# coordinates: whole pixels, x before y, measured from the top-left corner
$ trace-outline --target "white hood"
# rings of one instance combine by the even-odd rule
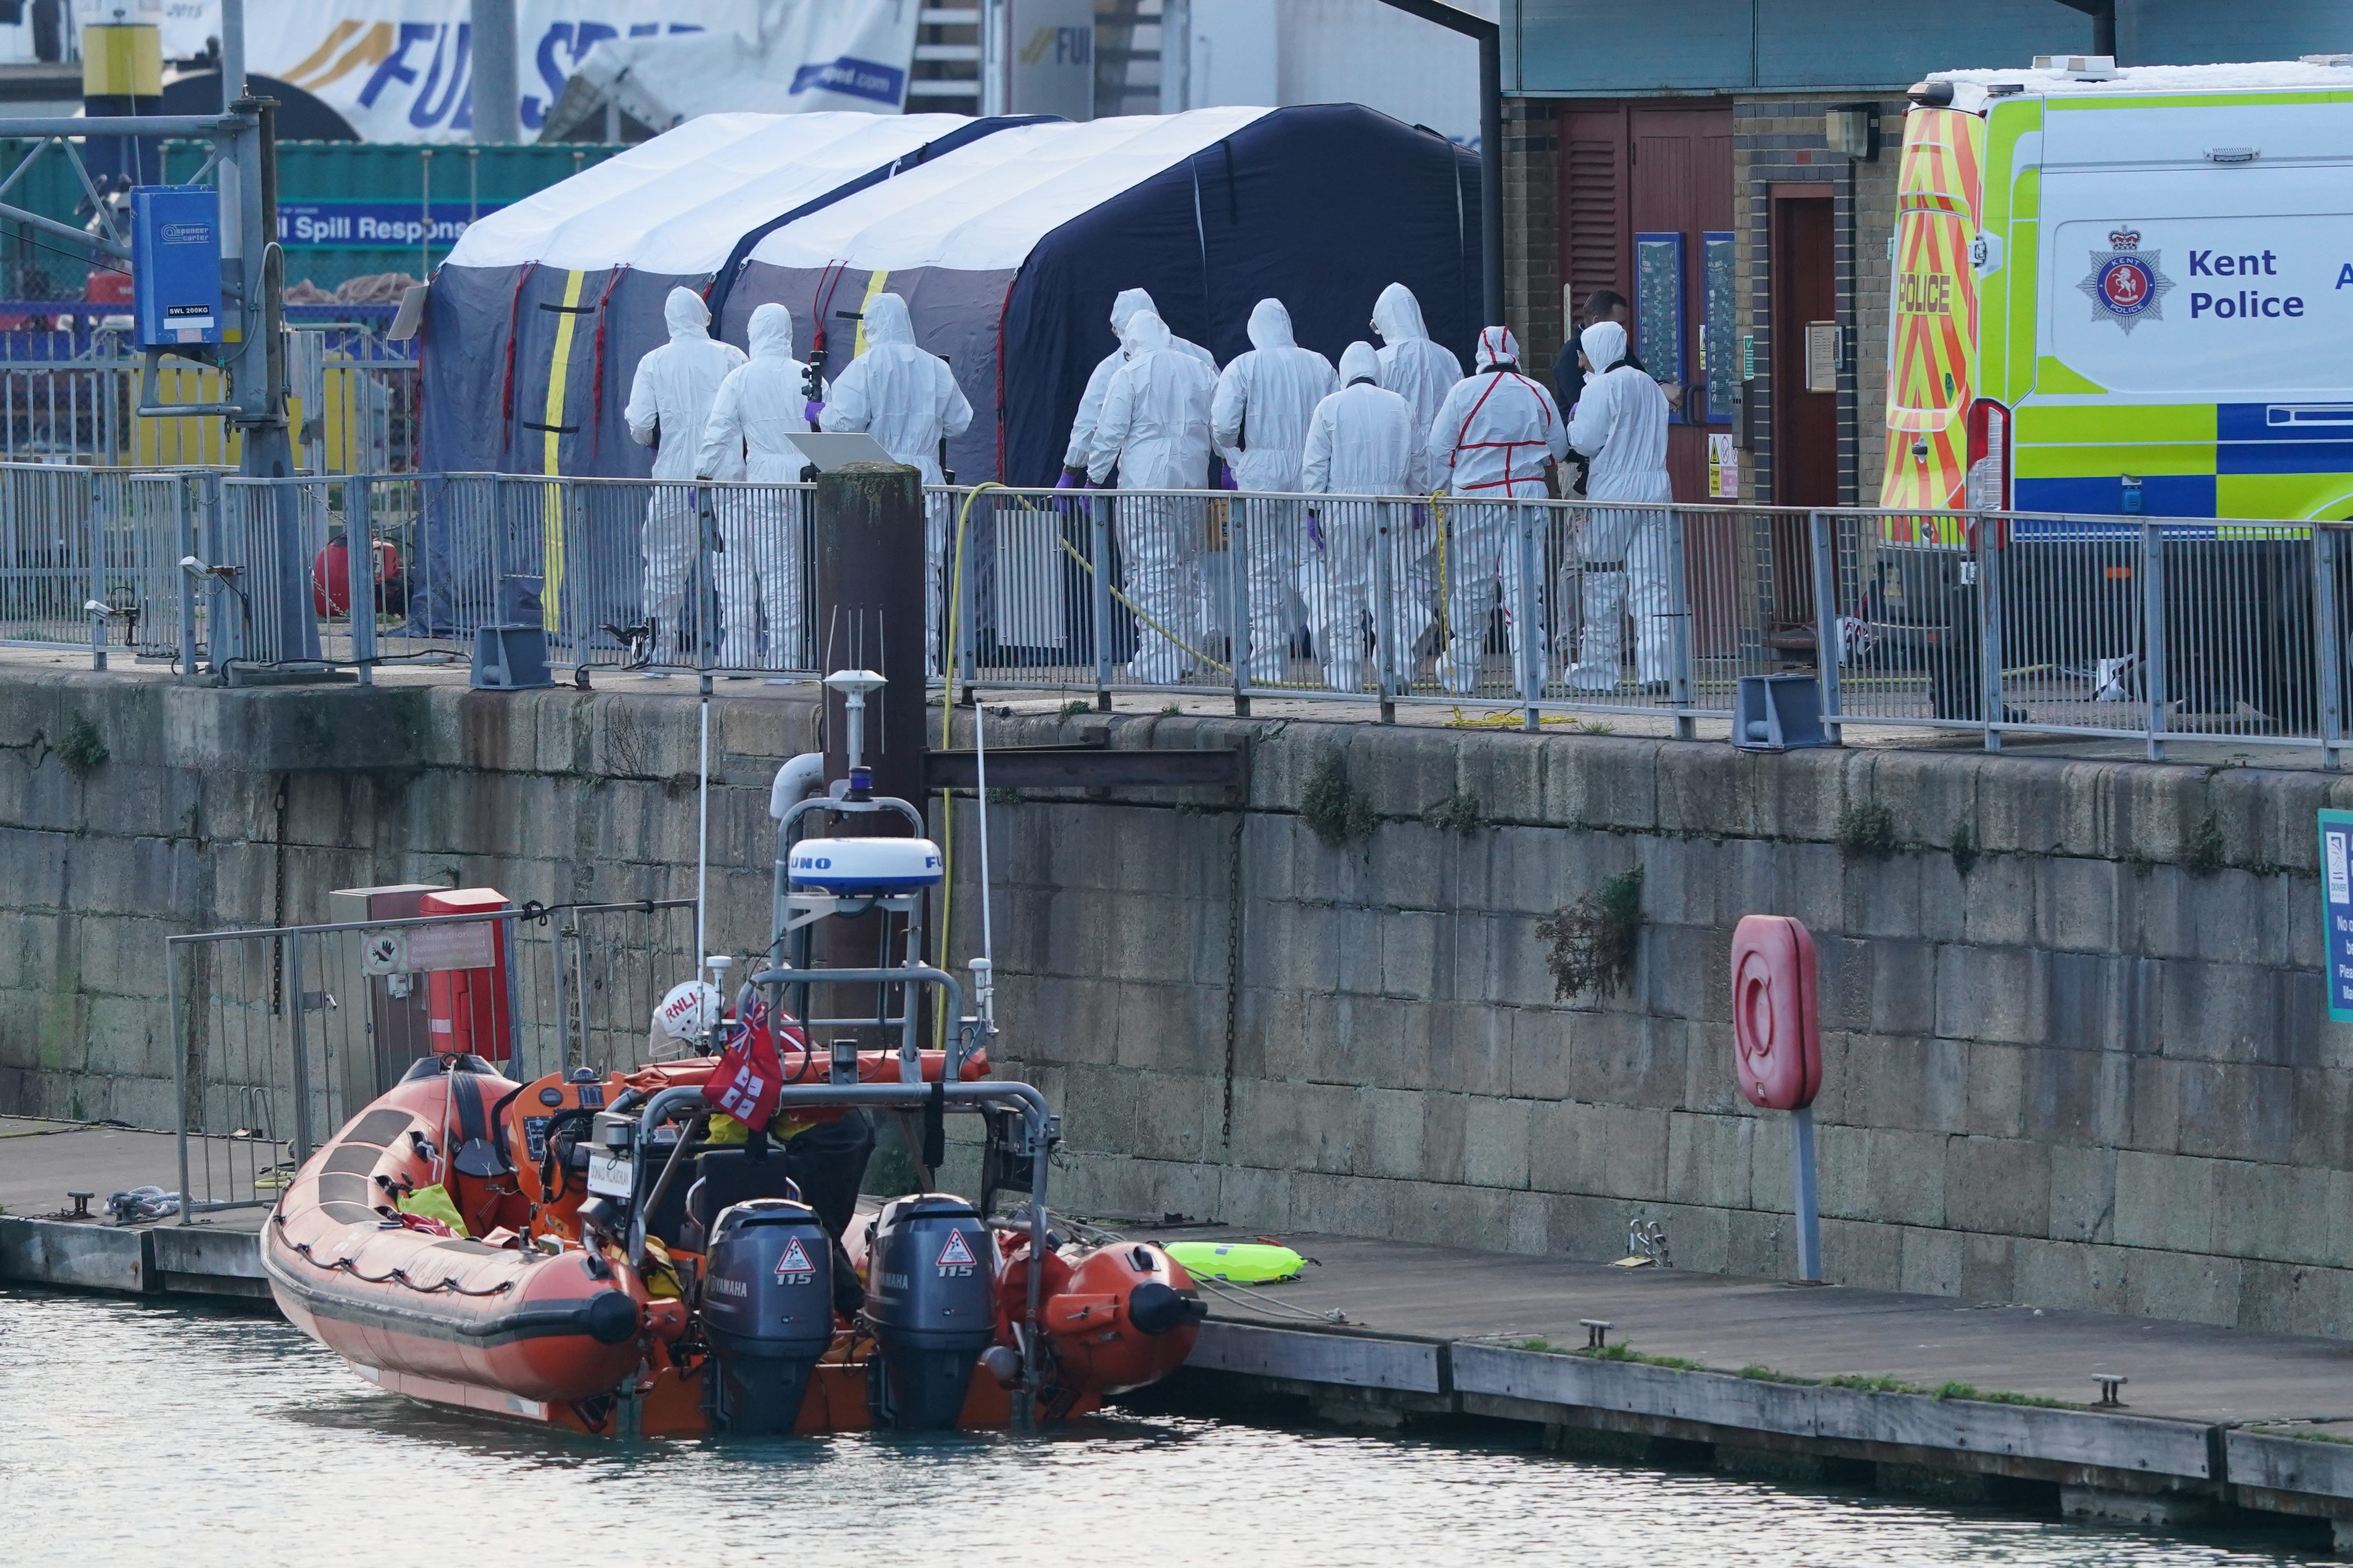
[[[1385,288],[1377,299],[1370,324],[1387,345],[1407,341],[1426,340],[1429,336],[1418,299],[1405,284],[1394,282]]]
[[[1377,351],[1367,342],[1359,341],[1350,343],[1344,353],[1339,369],[1339,378],[1344,388],[1360,381],[1370,382],[1377,385],[1379,378],[1379,363]]]
[[[1122,290],[1115,298],[1110,313],[1110,322],[1115,333],[1124,338],[1128,322],[1139,312],[1156,312],[1156,306],[1147,290],[1137,288]]]
[[[665,300],[664,314],[671,341],[708,341],[709,310],[701,296],[691,289],[681,286],[673,288]]]
[[[1475,356],[1476,367],[1482,370],[1500,364],[1509,363],[1516,365],[1519,356],[1516,340],[1507,327],[1488,327],[1482,329],[1479,337]]]
[[[754,309],[746,328],[750,356],[754,360],[773,358],[791,359],[794,352],[794,326],[790,311],[779,303],[765,303]]]
[[[1261,351],[1296,347],[1292,321],[1285,307],[1278,300],[1261,300],[1253,309],[1248,323],[1248,334],[1253,348]]]
[[[903,300],[894,293],[886,292],[876,296],[867,303],[863,318],[864,337],[869,350],[888,346],[913,346],[915,341],[910,314]]]
[[[1627,335],[1625,328],[1618,322],[1606,321],[1588,326],[1579,336],[1579,344],[1590,366],[1591,374],[1599,375],[1613,368],[1625,359],[1627,351]]]

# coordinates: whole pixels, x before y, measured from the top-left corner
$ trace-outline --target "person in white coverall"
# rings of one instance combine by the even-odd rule
[[[1379,385],[1379,360],[1369,343],[1350,343],[1340,363],[1341,390],[1321,400],[1312,416],[1303,458],[1300,488],[1306,493],[1339,496],[1393,497],[1422,494],[1426,458],[1422,436],[1427,427],[1402,395]],[[1366,683],[1364,633],[1376,578],[1375,552],[1380,543],[1377,502],[1344,500],[1312,510],[1308,550],[1302,565],[1301,592],[1307,605],[1309,624],[1327,686],[1337,690],[1363,690]]]
[[[634,662],[675,649],[685,587],[700,545],[693,485],[702,437],[721,383],[746,359],[739,350],[708,336],[709,309],[694,290],[680,286],[670,292],[663,308],[670,341],[646,354],[636,368],[624,416],[633,440],[656,448],[651,477],[656,479],[640,540],[643,562],[642,614],[648,629],[646,647],[634,651]],[[712,477],[735,478],[741,474],[723,472]]]
[[[1057,488],[1076,488],[1085,482],[1095,431],[1112,378],[1125,361],[1126,352],[1124,345],[1101,360],[1090,374],[1078,408],[1063,462],[1063,475]],[[1158,312],[1150,294],[1143,289],[1128,289],[1115,296],[1109,320],[1114,333],[1124,339],[1129,320],[1141,311]],[[1218,369],[1214,357],[1205,349],[1172,334],[1172,346],[1205,364],[1214,374]],[[1185,488],[1198,488],[1207,482],[1206,471]]]
[[[1109,382],[1086,468],[1092,483],[1103,485],[1116,468],[1122,491],[1198,489],[1212,454],[1210,414],[1219,382],[1214,373],[1180,349],[1158,315],[1145,310],[1131,317],[1122,335],[1125,361]],[[1195,672],[1204,613],[1199,563],[1206,521],[1204,502],[1194,498],[1123,495],[1117,503],[1117,538],[1127,595],[1136,611],[1136,650],[1128,666],[1131,679],[1154,684],[1172,684]]]
[[[1219,380],[1212,410],[1212,433],[1242,492],[1282,494],[1297,492],[1308,425],[1319,402],[1340,387],[1332,365],[1319,353],[1296,346],[1289,312],[1279,300],[1268,299],[1255,305],[1247,326],[1252,348],[1229,362]],[[1250,680],[1278,681],[1287,673],[1294,586],[1305,541],[1303,519],[1286,503],[1243,501]]]
[[[805,521],[801,492],[778,488],[720,491],[715,498],[722,549],[715,568],[723,630],[719,661],[729,668],[787,669],[807,668],[802,610],[805,582]],[[807,432],[806,365],[795,357],[793,320],[785,306],[769,302],[754,309],[748,322],[749,362],[730,374],[719,386],[704,432],[695,473],[709,479],[734,473],[758,485],[781,487],[797,480],[807,460],[788,437]],[[762,660],[756,623],[765,616],[766,658]]]
[[[1427,449],[1433,480],[1460,500],[1447,510],[1446,605],[1449,641],[1440,661],[1440,678],[1450,692],[1469,696],[1478,684],[1491,613],[1501,592],[1515,672],[1526,632],[1515,616],[1522,561],[1519,533],[1527,521],[1520,509],[1499,503],[1545,499],[1550,492],[1549,474],[1568,450],[1565,426],[1549,391],[1517,370],[1517,343],[1506,327],[1494,326],[1481,331],[1474,373],[1451,389],[1429,431]]]
[[[938,454],[943,438],[964,434],[974,414],[945,361],[917,348],[908,309],[901,296],[885,292],[868,300],[862,320],[866,348],[836,380],[820,416],[825,432],[867,432],[896,460],[920,468],[927,488],[945,482]],[[944,496],[926,495],[926,573],[924,616],[927,666],[932,674],[940,673],[939,623],[947,526],[954,505]]]
[[[1379,351],[1379,385],[1404,397],[1415,415],[1417,432],[1427,432],[1450,390],[1462,377],[1461,363],[1455,353],[1430,339],[1417,297],[1401,282],[1387,285],[1375,304],[1370,324],[1383,344]],[[1407,521],[1402,556],[1406,575],[1398,596],[1396,634],[1402,648],[1412,648],[1432,621],[1438,595],[1439,574],[1434,519],[1427,508],[1421,508]]]
[[[1621,504],[1592,510],[1586,519],[1581,557],[1582,644],[1568,683],[1578,690],[1615,689],[1622,679],[1621,622],[1630,611],[1634,624],[1636,677],[1644,688],[1662,689],[1672,678],[1671,575],[1669,514],[1664,510],[1627,510],[1623,503],[1668,503],[1672,498],[1666,465],[1669,406],[1665,394],[1649,374],[1627,362],[1626,328],[1612,320],[1588,325],[1578,340],[1589,369],[1567,431],[1571,446],[1591,460],[1585,492],[1589,502]]]

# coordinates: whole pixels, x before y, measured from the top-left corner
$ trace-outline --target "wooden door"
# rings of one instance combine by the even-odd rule
[[[1810,376],[1808,329],[1838,322],[1835,269],[1834,210],[1828,187],[1775,186],[1770,200],[1770,275],[1771,454],[1773,500],[1783,505],[1826,507],[1838,505],[1840,495],[1838,399],[1834,386],[1822,386],[1819,365]]]

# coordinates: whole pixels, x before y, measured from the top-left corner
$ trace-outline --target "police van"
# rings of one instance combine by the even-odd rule
[[[1962,520],[1910,514],[1909,509],[2004,510],[2069,516],[2071,523],[2017,521],[2012,538],[2097,536],[2096,519],[2342,520],[2353,515],[2353,54],[2264,64],[2118,68],[2107,57],[2043,57],[2030,69],[1940,71],[1912,88],[1899,168],[1881,544],[1947,555],[1968,542]],[[1955,573],[1901,572],[1917,599]],[[1939,694],[1938,710],[1974,718],[1966,691]],[[2283,531],[2209,527],[2203,537],[2283,536]]]

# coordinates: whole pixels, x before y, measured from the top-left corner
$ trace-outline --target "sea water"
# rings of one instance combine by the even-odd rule
[[[1210,1418],[1111,1415],[1028,1439],[1001,1434],[632,1444],[574,1437],[408,1402],[373,1387],[274,1316],[0,1287],[0,1563],[102,1568],[310,1565],[324,1568],[504,1568],[517,1564],[762,1563],[958,1568],[1063,1562],[1155,1565],[1542,1564],[1720,1568],[1997,1563],[2074,1568],[2183,1568],[2301,1561],[2294,1542],[2258,1535],[2191,1540],[1957,1510],[1898,1499],[1587,1462],[1500,1440],[1432,1440],[1260,1426]]]

